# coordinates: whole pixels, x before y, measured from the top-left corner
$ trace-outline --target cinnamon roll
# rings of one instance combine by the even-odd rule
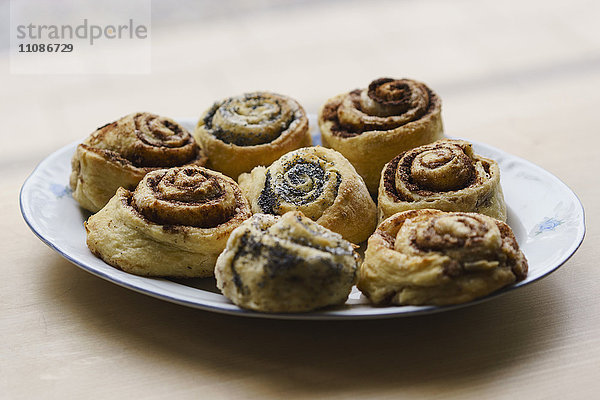
[[[304,110],[296,101],[286,96],[265,92],[253,92],[219,101],[204,113],[197,125],[194,134],[196,139],[202,146],[209,158],[208,167],[221,172],[235,179],[243,172],[247,172],[259,165],[269,165],[285,153],[301,147],[310,146],[312,142],[308,126],[308,120]]]
[[[399,153],[424,144],[430,143],[443,137],[443,129],[441,115],[441,99],[423,83],[408,79],[381,78],[372,81],[367,89],[358,89],[329,99],[321,109],[318,120],[324,146],[333,148],[343,154],[354,166],[359,174],[363,177],[370,192],[374,197],[377,193],[381,170],[386,163]]]
[[[428,145],[421,146],[400,154],[390,161],[383,169],[379,189],[378,203],[379,219],[381,221],[400,211],[429,208],[450,211],[477,212],[504,221],[506,220],[506,207],[500,182],[500,172],[498,164],[493,160],[474,154],[471,143],[461,140],[443,139]]]
[[[509,226],[503,222],[481,214],[455,212],[451,213],[426,209],[397,213],[383,222],[369,239],[364,262],[361,267],[358,288],[376,305],[394,304],[399,305],[443,305],[463,303],[489,294],[526,277],[528,265]]]
[[[82,207],[92,212],[96,212],[104,206],[120,187],[133,190],[146,173],[157,169],[188,165],[204,165],[206,161],[205,155],[189,132],[180,125],[171,119],[148,113],[134,113],[99,128],[78,146],[72,160],[72,172],[70,176],[70,186],[74,197]]]
[[[217,257],[224,248],[230,233],[251,215],[249,204],[234,181],[220,173],[196,166],[187,166],[149,172],[132,192],[121,187],[102,210],[91,216],[85,224],[87,235],[87,244],[92,253],[109,264],[130,273],[147,276],[204,277],[212,276]]]
[[[263,214],[256,214],[246,221],[231,234],[225,250],[219,256],[215,270],[217,285],[224,295],[238,306],[258,311],[273,312],[304,312],[331,305],[344,304],[356,279],[358,257],[351,243],[343,240],[341,236],[326,229],[307,218],[300,212],[288,212],[281,217]]]
[[[340,234],[346,239],[354,243],[359,243],[367,239],[377,225],[377,210],[362,179],[356,172],[353,166],[339,153],[334,150],[317,146],[303,148],[287,153],[268,167],[255,167],[250,174],[242,174],[239,179],[241,189],[250,202],[253,212],[281,215],[289,211],[298,210],[324,227]]]

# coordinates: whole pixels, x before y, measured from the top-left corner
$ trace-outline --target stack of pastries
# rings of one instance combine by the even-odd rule
[[[78,146],[72,161],[70,183],[74,197],[83,208],[93,213],[85,223],[87,244],[92,253],[114,267],[140,276],[216,278],[219,290],[237,306],[263,312],[304,312],[345,303],[354,284],[375,305],[446,305],[466,302],[489,294],[526,277],[528,265],[506,220],[506,211],[497,162],[474,153],[470,142],[443,138],[440,97],[423,83],[408,79],[379,78],[364,89],[356,89],[329,99],[317,116],[323,145],[313,147],[306,113],[298,102],[282,94],[254,92],[219,100],[204,112],[192,133],[171,119],[148,113],[133,113],[98,129]],[[363,262],[356,249],[366,240],[367,245]]]

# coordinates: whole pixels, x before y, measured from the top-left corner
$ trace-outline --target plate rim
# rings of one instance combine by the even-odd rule
[[[26,190],[43,165],[61,153],[79,144],[81,140],[75,141],[61,147],[42,159],[28,176],[22,185],[19,192],[19,206],[21,214],[26,223],[33,233],[45,244],[64,258],[78,267],[91,274],[120,286],[158,299],[193,308],[228,315],[281,320],[349,320],[380,319],[417,316],[453,310],[481,303],[504,295],[514,290],[537,282],[553,273],[563,265],[575,254],[582,244],[586,234],[585,211],[583,204],[575,192],[561,179],[533,162],[500,149],[494,146],[470,139],[466,139],[453,136],[445,137],[466,140],[475,145],[490,149],[518,161],[556,181],[561,185],[571,197],[581,216],[581,220],[577,227],[577,234],[567,251],[562,256],[548,271],[533,279],[519,282],[483,297],[466,303],[444,306],[412,306],[418,308],[408,312],[397,311],[405,306],[372,307],[372,310],[381,310],[377,312],[346,314],[345,310],[327,309],[305,313],[266,313],[243,309],[232,304],[228,307],[221,307],[205,303],[199,303],[177,298],[168,294],[152,291],[116,277],[108,275],[94,268],[79,260],[60,248],[58,243],[44,236],[41,228],[36,224],[34,216],[29,215],[27,207]],[[158,280],[168,280],[161,278],[141,277],[135,276],[139,278]]]

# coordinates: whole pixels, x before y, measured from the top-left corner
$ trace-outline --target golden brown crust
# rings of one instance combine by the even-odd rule
[[[336,234],[315,223],[300,212],[288,212],[281,217],[263,214],[256,214],[233,232],[228,241],[226,249],[219,256],[215,270],[217,285],[224,295],[234,302],[238,306],[264,312],[304,312],[331,305],[341,304],[345,302],[356,279],[358,257],[351,244]]]
[[[95,212],[102,208],[121,186],[132,190],[146,173],[157,169],[187,165],[205,165],[206,157],[190,133],[173,120],[148,113],[134,113],[99,128],[78,146],[72,160],[72,172],[70,178],[70,184],[74,197],[84,209]]]
[[[364,179],[371,194],[376,195],[381,171],[385,163],[401,152],[432,142],[443,137],[443,129],[441,117],[441,102],[440,97],[423,83],[407,79],[380,78],[374,81],[365,89],[358,89],[335,97],[327,101],[320,111],[319,122],[323,145],[339,151],[353,164],[357,171]]]
[[[251,215],[249,204],[234,181],[220,173],[196,166],[188,166],[154,171],[148,173],[133,192],[120,188],[106,206],[86,221],[87,244],[92,252],[109,264],[131,273],[148,276],[208,277],[212,275],[217,256],[222,251],[231,232]]]
[[[369,239],[364,262],[361,267],[358,288],[376,305],[394,304],[399,305],[422,305],[426,304],[441,305],[463,303],[489,294],[526,277],[528,265],[509,226],[503,222],[481,214],[473,213],[450,213],[428,209],[397,213],[383,222]]]
[[[474,154],[471,143],[460,140],[443,139],[402,153],[391,160],[383,169],[379,189],[378,203],[379,221],[383,220],[398,212],[414,209],[423,209],[428,208],[449,211],[478,212],[503,221],[506,221],[506,208],[500,183],[500,171],[497,163],[493,160]]]
[[[229,98],[217,102],[202,115],[194,132],[194,137],[202,146],[209,158],[208,167],[221,172],[235,179],[242,173],[248,172],[253,168],[260,165],[268,166],[285,153],[312,144],[308,123],[308,119],[304,110],[296,101],[286,96],[265,92],[255,92]]]
[[[301,211],[308,217],[325,227],[340,234],[347,240],[357,244],[366,240],[375,228],[377,223],[376,208],[361,177],[357,174],[353,166],[339,153],[334,150],[318,146],[299,149],[286,154],[267,168],[258,166],[248,174],[242,174],[239,179],[240,187],[250,202],[254,213],[265,213],[279,215],[295,210]]]

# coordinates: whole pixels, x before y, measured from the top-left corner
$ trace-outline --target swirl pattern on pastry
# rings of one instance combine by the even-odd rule
[[[148,113],[134,113],[99,128],[78,146],[72,160],[72,172],[70,178],[70,184],[74,197],[82,207],[95,213],[102,208],[121,186],[132,191],[146,173],[157,169],[188,165],[205,165],[206,157],[190,133],[177,123],[171,119]]]
[[[292,150],[312,144],[305,111],[295,100],[282,95],[265,92],[254,92],[230,98],[217,102],[203,114],[195,130],[194,135],[198,142],[202,144],[209,157],[209,167],[224,173],[235,179],[243,172],[249,172],[253,167],[270,164],[282,155]]]
[[[441,117],[441,101],[437,95],[423,83],[408,79],[379,78],[375,80],[365,89],[357,89],[348,93],[339,95],[327,101],[320,111],[319,124],[324,146],[333,148],[343,154],[355,167],[357,171],[364,179],[370,192],[375,196],[378,187],[381,170],[387,162],[400,152],[440,139],[444,135]]]
[[[509,226],[503,222],[481,214],[456,212],[450,213],[428,209],[398,213],[382,222],[369,240],[364,262],[361,267],[358,287],[374,304],[419,305],[431,304],[442,305],[463,303],[486,295],[525,278],[529,266]]]
[[[239,179],[241,189],[250,202],[253,212],[281,215],[289,211],[297,210],[321,225],[340,234],[347,240],[357,244],[366,240],[376,227],[376,207],[362,179],[356,172],[352,165],[338,152],[320,146],[303,148],[286,154],[267,168],[263,167],[255,167],[250,174],[242,174]]]
[[[109,264],[130,273],[147,276],[201,277],[212,276],[217,256],[225,247],[227,239],[233,230],[252,215],[249,204],[234,181],[220,173],[196,166],[188,166],[153,171],[148,173],[133,192],[121,188],[102,210],[91,216],[85,224],[87,235],[87,245],[94,254]]]
[[[421,146],[400,154],[389,162],[383,169],[379,189],[378,203],[379,219],[381,221],[398,212],[407,210],[428,208],[449,211],[478,212],[503,221],[506,221],[506,207],[500,182],[500,170],[496,161],[474,154],[471,143],[460,140],[443,139],[428,145]]]
[[[232,233],[223,252],[218,258],[215,273],[218,287],[226,297],[240,307],[267,312],[304,312],[331,305],[344,304],[355,282],[358,262],[358,257],[352,244],[342,239],[341,236],[326,229],[304,216],[301,212],[289,212],[280,217],[264,214],[255,214]]]

